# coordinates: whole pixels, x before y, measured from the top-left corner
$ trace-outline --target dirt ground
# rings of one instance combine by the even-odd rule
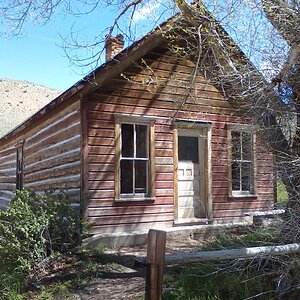
[[[142,257],[146,257],[147,252],[146,245],[143,246],[125,247],[118,249],[109,249],[105,252],[115,257],[115,259],[120,266],[119,270],[114,270],[108,273],[102,273],[99,278],[83,289],[76,292],[76,295],[74,299],[91,300],[96,300],[125,299],[136,300],[143,299],[145,286],[145,268],[135,268],[134,265],[135,258]],[[203,242],[189,238],[179,241],[177,240],[167,241],[166,253],[197,251],[203,244]]]
[[[145,281],[145,267],[138,264],[137,259],[147,257],[147,245],[141,246],[115,248],[108,248],[97,252],[97,248],[94,254],[89,252],[78,252],[74,255],[64,256],[60,259],[54,259],[45,270],[45,274],[39,274],[41,288],[34,288],[28,292],[26,299],[35,300],[45,299],[58,300],[110,300],[119,299],[140,300],[144,299]],[[217,231],[216,232],[203,235],[177,235],[168,237],[166,245],[166,254],[180,252],[180,253],[187,252],[198,251],[205,246],[215,240]],[[225,232],[239,235],[243,235],[249,228],[243,226],[235,228]],[[67,287],[67,293],[63,295],[59,293],[53,297],[53,292],[56,287]],[[52,294],[50,298],[41,297],[44,288],[47,292],[47,287]],[[173,277],[175,269],[170,267],[164,271]]]

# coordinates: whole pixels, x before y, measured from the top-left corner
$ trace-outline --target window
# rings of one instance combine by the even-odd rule
[[[148,181],[149,159],[149,151],[148,147],[149,135],[149,130],[148,126],[144,125],[136,124],[121,124],[121,149],[120,168],[120,172],[121,194],[129,194],[133,195],[144,194],[142,195],[148,194]]]
[[[132,117],[120,116],[116,118],[116,172],[117,176],[116,185],[116,200],[133,200],[131,199],[141,200],[148,199],[154,196],[154,159],[153,155],[154,151],[154,146],[150,141],[154,141],[154,139],[150,137],[154,135],[154,130],[153,123],[148,120],[139,119]]]
[[[16,145],[16,156],[17,154],[16,163],[16,189],[21,190],[23,187],[24,178],[23,167],[23,147],[24,143],[22,142]]]
[[[234,129],[230,131],[231,145],[231,161],[229,175],[230,179],[230,194],[233,196],[242,196],[253,195],[255,194],[254,181],[254,134],[250,131]]]

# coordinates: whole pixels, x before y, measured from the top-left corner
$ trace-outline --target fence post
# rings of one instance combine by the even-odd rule
[[[145,300],[161,300],[162,293],[163,273],[164,262],[166,241],[166,233],[165,231],[150,229],[148,234],[147,249],[146,275],[145,296]]]

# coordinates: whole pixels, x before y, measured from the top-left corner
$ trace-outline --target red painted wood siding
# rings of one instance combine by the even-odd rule
[[[262,147],[258,152],[257,175],[257,198],[228,199],[228,164],[227,123],[243,123],[243,118],[234,115],[235,112],[217,89],[211,85],[202,77],[198,76],[193,88],[189,90],[193,74],[193,64],[187,61],[179,61],[163,49],[157,49],[145,56],[142,65],[147,64],[148,68],[141,68],[137,65],[128,69],[120,76],[112,80],[89,97],[88,106],[88,143],[89,147],[88,180],[89,201],[86,215],[93,224],[91,231],[95,233],[134,230],[156,226],[172,226],[174,210],[173,138],[172,118],[180,118],[201,121],[208,121],[212,123],[212,190],[213,216],[215,220],[231,220],[242,217],[246,211],[267,209],[273,206],[273,179],[272,156],[263,154],[265,166],[260,167],[260,152],[264,151]],[[114,156],[115,152],[114,143],[114,114],[129,114],[137,116],[147,116],[155,118],[155,135],[156,197],[155,202],[122,203],[114,201],[114,185],[115,173]],[[187,97],[187,92],[193,96]]]

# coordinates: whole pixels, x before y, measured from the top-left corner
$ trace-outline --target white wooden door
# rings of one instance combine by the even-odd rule
[[[201,179],[203,182],[203,161],[202,163],[203,155],[203,146],[201,142],[201,138],[195,134],[192,137],[187,135],[178,137],[178,219],[188,221],[199,218],[203,218],[206,216],[203,195],[203,185]]]

